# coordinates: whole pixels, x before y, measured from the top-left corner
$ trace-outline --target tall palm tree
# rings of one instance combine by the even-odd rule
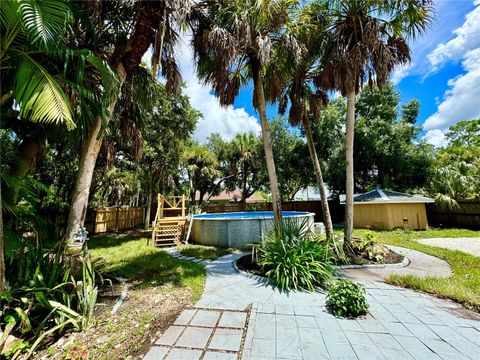
[[[295,126],[302,124],[305,132],[310,155],[319,189],[327,238],[333,237],[333,227],[320,164],[314,142],[310,122],[319,120],[321,107],[329,101],[326,93],[320,89],[314,90],[313,81],[313,76],[318,65],[319,58],[321,57],[325,39],[324,30],[327,18],[325,2],[313,2],[302,7],[289,25],[290,34],[297,38],[303,49],[300,58],[297,63],[288,62],[283,66],[286,70],[287,79],[283,97],[279,104],[279,113],[285,114],[288,101],[290,101],[289,122]]]
[[[268,1],[246,0],[218,1],[209,2],[206,10],[207,20],[200,23],[194,33],[193,45],[197,62],[199,76],[207,83],[211,84],[222,105],[232,105],[242,86],[253,80],[254,89],[253,94],[253,105],[259,114],[266,161],[272,195],[273,208],[276,220],[281,220],[281,198],[279,190],[266,112],[266,100],[278,98],[280,94],[279,88],[272,87],[266,96],[265,89],[266,85],[264,74],[271,72],[272,64],[270,60],[275,49],[280,50],[282,41],[282,30],[294,2],[286,0],[272,0]]]
[[[346,136],[346,205],[344,235],[347,246],[352,239],[353,223],[353,196],[354,190],[353,165],[353,153],[355,114],[355,102],[356,94],[367,81],[370,85],[375,83],[380,87],[385,84],[389,74],[397,65],[406,63],[410,61],[410,50],[407,42],[407,38],[413,38],[425,31],[433,17],[431,0],[411,0],[407,1],[387,0],[338,0],[329,2],[329,23],[326,29],[329,38],[322,61],[322,67],[316,79],[316,84],[322,88],[336,90],[347,97]]]
[[[166,87],[171,93],[179,89],[181,79],[175,59],[174,53],[176,41],[178,40],[176,29],[185,18],[189,14],[192,1],[158,0],[151,1],[145,0],[138,0],[134,5],[133,24],[125,34],[121,34],[106,46],[92,50],[101,53],[107,53],[110,65],[117,74],[119,85],[116,89],[121,89],[128,75],[134,73],[141,62],[143,56],[153,44],[155,50],[152,62],[155,69],[161,63],[162,73],[167,79]],[[103,138],[102,130],[108,123],[118,101],[118,97],[113,97],[105,108],[98,110],[93,122],[81,145],[78,170],[74,187],[72,202],[67,223],[66,238],[67,242],[73,241],[73,237],[84,224],[95,163],[100,150]],[[102,12],[97,11],[96,2],[80,2],[84,9],[93,18],[92,22],[97,25],[99,30],[110,32],[110,28],[104,24],[105,20],[101,16]],[[108,5],[117,6],[123,6],[123,2],[112,2]],[[166,16],[170,17],[167,22]]]

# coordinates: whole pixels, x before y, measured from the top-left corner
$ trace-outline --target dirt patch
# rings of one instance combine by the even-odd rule
[[[354,247],[355,255],[348,260],[350,265],[385,264],[397,264],[403,262],[403,256],[390,249],[384,245],[380,244],[375,244],[371,246],[370,245],[363,249],[359,251],[359,249]],[[375,255],[380,255],[376,262]],[[373,254],[373,256],[369,256],[369,254]]]
[[[121,291],[121,286],[115,284],[113,293],[102,288],[102,296],[98,301],[101,305],[97,311],[97,325],[90,329],[79,333],[70,333],[35,357],[37,359],[65,359],[66,344],[74,344],[74,348],[80,351],[88,350],[88,359],[102,360],[123,359],[141,359],[154,342],[175,320],[183,309],[193,304],[193,295],[190,289],[175,287],[170,285],[148,288],[133,288],[135,284],[130,284],[127,297],[120,309],[114,316],[109,315]]]

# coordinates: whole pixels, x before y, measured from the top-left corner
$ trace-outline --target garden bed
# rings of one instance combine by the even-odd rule
[[[87,351],[89,359],[122,359],[142,358],[152,344],[174,321],[183,310],[193,305],[202,293],[205,279],[204,269],[202,265],[175,259],[162,250],[152,247],[148,238],[138,238],[131,234],[128,236],[116,235],[95,237],[88,243],[93,258],[102,260],[98,267],[106,278],[113,278],[113,290],[108,283],[100,289],[96,316],[96,325],[88,330],[67,334],[57,343],[37,354],[37,358],[64,359],[68,354],[73,358],[83,351]],[[114,280],[117,276],[127,279],[127,296],[116,314],[112,317],[111,312],[121,293],[123,285]]]
[[[394,265],[401,264],[405,257],[397,253],[390,249],[383,258],[383,262],[375,262],[364,258],[358,257],[352,262],[348,266],[357,265],[360,267],[371,265],[379,266],[386,265]],[[260,266],[252,259],[252,254],[247,255],[243,256],[237,260],[236,265],[239,270],[248,273],[252,275],[261,276],[265,277],[268,270],[265,269]]]

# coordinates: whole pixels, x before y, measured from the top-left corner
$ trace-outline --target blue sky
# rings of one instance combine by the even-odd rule
[[[480,0],[443,0],[435,2],[436,20],[428,31],[421,37],[411,42],[412,62],[408,66],[398,69],[392,74],[392,78],[397,84],[403,103],[415,98],[421,101],[421,111],[418,122],[424,125],[424,135],[429,142],[437,146],[445,145],[444,134],[448,127],[461,120],[466,120],[480,117]],[[244,88],[237,98],[233,107],[225,108],[220,107],[210,88],[199,81],[195,74],[191,52],[185,40],[179,56],[181,70],[187,86],[186,93],[190,96],[193,106],[203,112],[204,118],[198,125],[195,137],[202,142],[214,131],[230,139],[236,132],[259,131],[258,118],[251,105],[252,93],[251,87]],[[268,116],[276,116],[276,108],[271,106],[268,110]]]

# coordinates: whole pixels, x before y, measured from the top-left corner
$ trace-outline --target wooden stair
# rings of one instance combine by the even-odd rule
[[[152,228],[152,245],[156,247],[169,247],[178,245],[183,238],[185,231],[186,216],[185,215],[185,196],[166,197],[158,193],[158,204],[157,211]]]

